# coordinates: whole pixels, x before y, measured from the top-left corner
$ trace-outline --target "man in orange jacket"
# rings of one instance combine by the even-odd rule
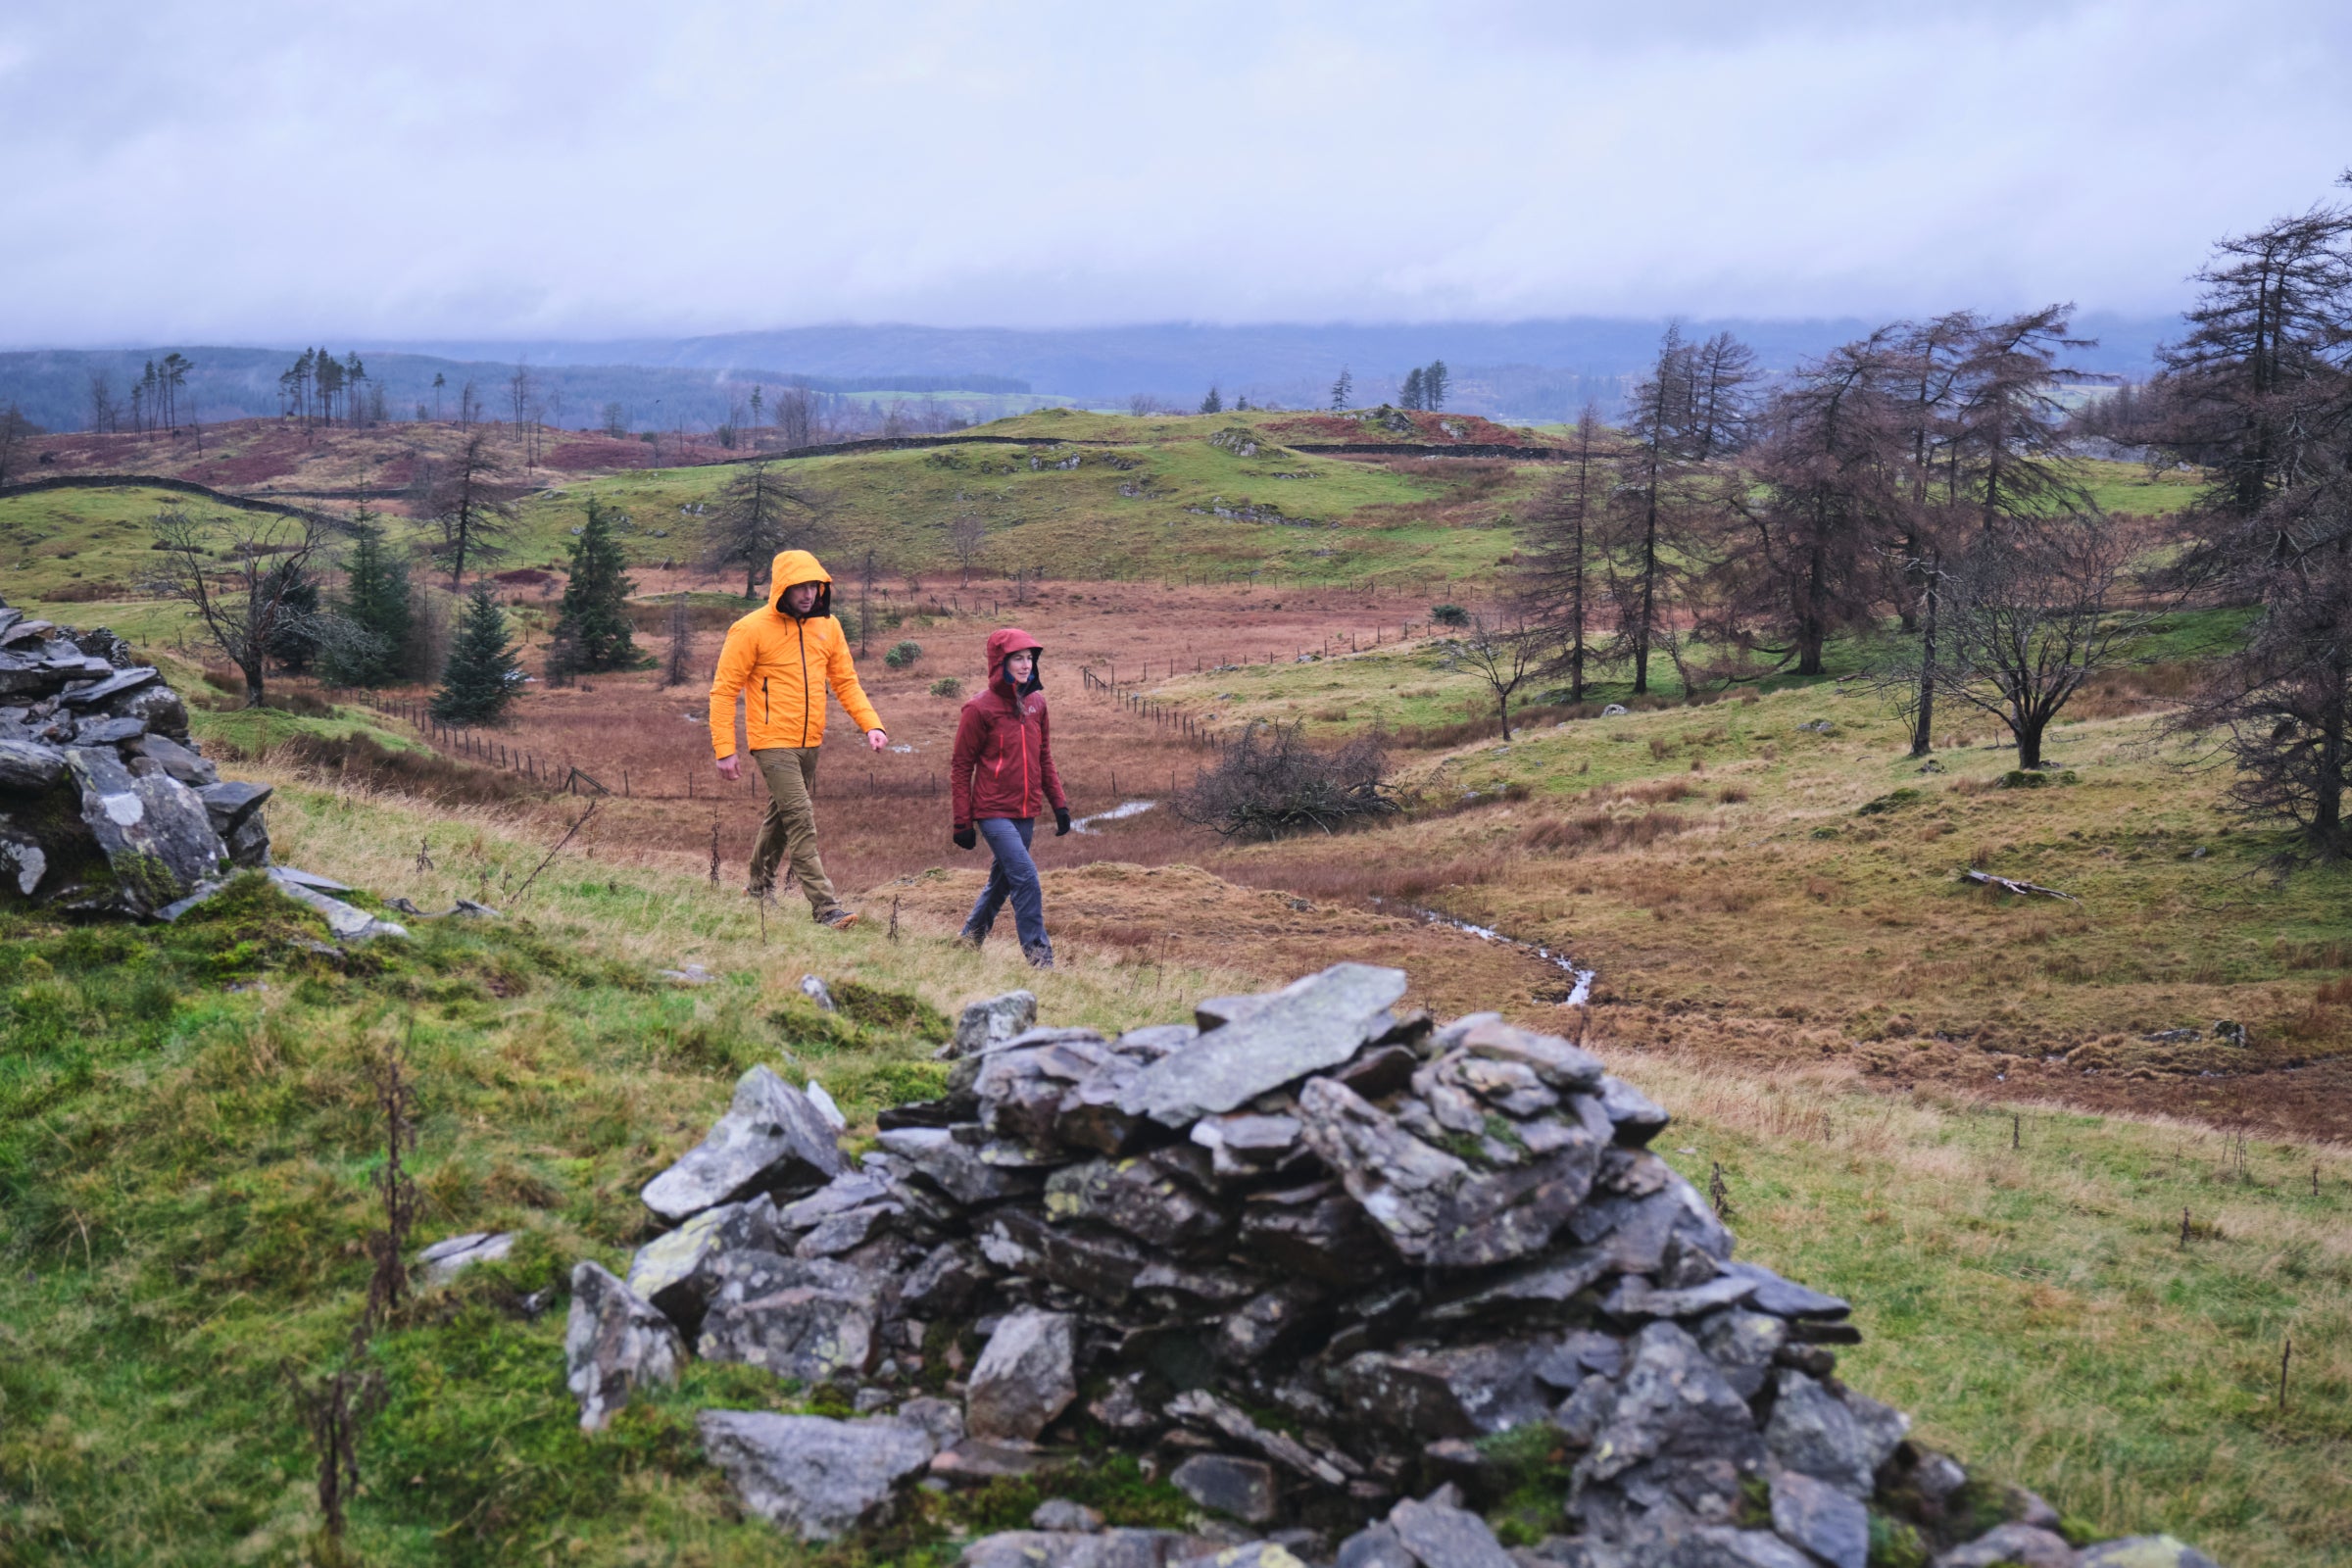
[[[769,604],[736,620],[727,633],[709,698],[709,723],[718,773],[731,782],[742,777],[734,743],[734,712],[738,695],[744,698],[748,746],[767,784],[770,800],[752,858],[747,895],[766,897],[779,862],[786,857],[818,923],[838,928],[853,924],[857,916],[840,905],[819,858],[811,788],[824,729],[826,684],[877,753],[889,744],[882,722],[857,678],[845,630],[830,612],[831,578],[808,550],[787,550],[774,557]]]

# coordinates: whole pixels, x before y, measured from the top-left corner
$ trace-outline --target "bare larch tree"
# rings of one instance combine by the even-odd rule
[[[292,517],[275,514],[238,514],[235,518],[196,518],[177,509],[166,509],[153,519],[155,546],[164,559],[152,585],[159,596],[185,603],[209,642],[242,673],[248,709],[264,703],[266,667],[271,646],[303,628],[312,617],[288,604],[287,595],[302,579],[302,568],[326,539],[326,525],[314,515]]]
[[[520,488],[500,479],[488,432],[470,429],[458,453],[431,491],[429,509],[451,561],[450,590],[455,593],[461,589],[468,560],[479,567],[499,559],[516,514],[515,503]]]
[[[760,596],[762,578],[776,554],[788,548],[814,548],[822,534],[822,518],[830,500],[824,494],[785,478],[782,470],[767,461],[753,461],[724,489],[703,527],[704,561],[714,571],[739,567],[745,572],[745,599]],[[789,400],[789,393],[778,401],[780,414]]]

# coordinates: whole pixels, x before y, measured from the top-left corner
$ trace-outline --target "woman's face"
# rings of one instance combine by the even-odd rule
[[[1008,656],[1005,662],[1006,672],[1010,683],[1017,687],[1028,682],[1034,665],[1034,654],[1028,651],[1021,651]]]

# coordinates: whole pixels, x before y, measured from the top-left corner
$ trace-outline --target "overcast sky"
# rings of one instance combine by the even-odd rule
[[[1163,321],[1499,319],[1560,315],[1865,316],[2074,299],[2086,310],[2170,311],[2212,239],[2327,197],[2352,156],[2352,8],[2337,0],[1818,4],[1648,0],[1644,4],[1023,0],[1000,4],[465,0],[461,3],[10,0],[0,18],[0,344],[19,347],[135,342],[614,335],[745,329],[846,320],[1040,326]]]

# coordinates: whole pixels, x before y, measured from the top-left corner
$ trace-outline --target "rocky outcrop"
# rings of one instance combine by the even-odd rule
[[[1338,1564],[1376,1568],[1577,1564],[1589,1568],[1865,1568],[1871,1562],[2202,1563],[2178,1543],[2119,1542],[2077,1555],[2037,1497],[1973,1482],[1957,1462],[1911,1441],[1908,1418],[1838,1380],[1838,1347],[1859,1343],[1847,1302],[1743,1259],[1708,1200],[1648,1148],[1668,1114],[1575,1045],[1480,1013],[1446,1025],[1398,1008],[1406,979],[1395,970],[1344,963],[1272,994],[1204,1001],[1192,1022],[1105,1035],[1038,1025],[1026,993],[969,1007],[940,1055],[954,1062],[943,1099],[885,1110],[874,1148],[851,1167],[805,1098],[762,1067],[746,1075],[718,1127],[645,1189],[649,1209],[677,1228],[641,1249],[629,1280],[702,1353],[838,1388],[867,1422],[713,1410],[703,1417],[706,1445],[751,1509],[813,1540],[875,1519],[918,1471],[936,1488],[1033,1474],[1105,1444],[1137,1454],[1199,1509],[1194,1534],[1110,1529],[1072,1504],[968,1547],[967,1565]],[[1555,1488],[1561,1533],[1507,1552],[1478,1511],[1533,1485]]]
[[[161,917],[237,870],[269,866],[270,845],[262,811],[269,787],[222,779],[189,739],[186,707],[154,667],[136,664],[127,646],[106,629],[76,633],[0,604],[0,903],[33,904],[73,912]]]

